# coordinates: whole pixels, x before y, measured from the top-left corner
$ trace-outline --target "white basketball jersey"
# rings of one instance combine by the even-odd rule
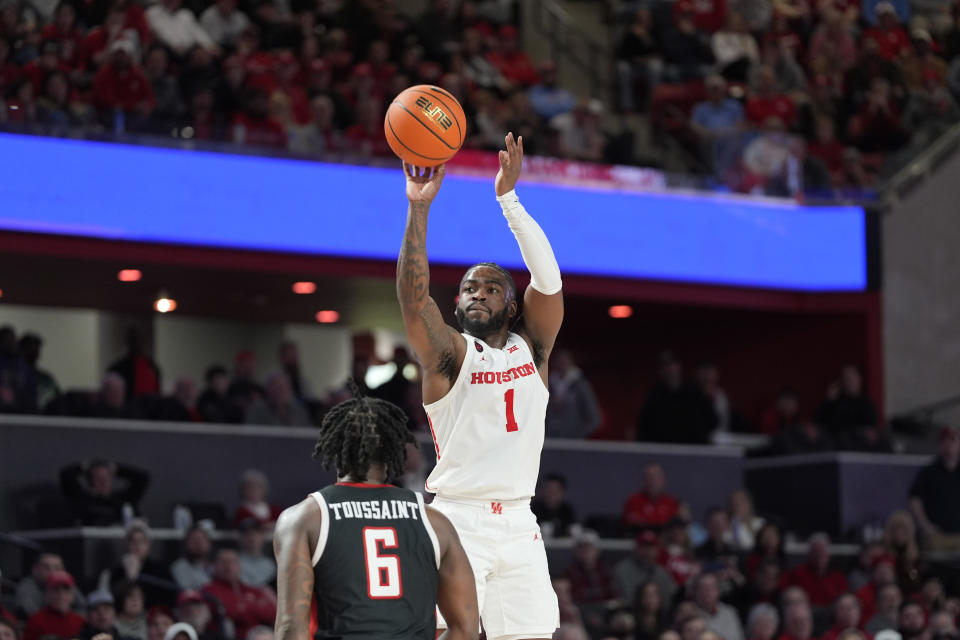
[[[505,500],[530,498],[535,492],[545,431],[545,415],[549,394],[534,363],[530,349],[521,336],[511,332],[503,349],[492,348],[483,341],[467,334],[462,334],[467,343],[463,365],[452,387],[443,398],[425,407],[433,435],[438,460],[426,483],[426,491],[450,498]]]

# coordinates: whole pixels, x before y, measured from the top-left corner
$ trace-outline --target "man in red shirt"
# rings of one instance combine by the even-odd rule
[[[862,620],[860,603],[854,595],[850,593],[845,593],[838,598],[834,606],[834,625],[820,637],[820,640],[837,640],[843,632],[851,629],[858,630],[862,625]]]
[[[912,45],[907,33],[901,24],[894,7],[890,2],[882,1],[877,4],[875,10],[877,18],[876,26],[867,29],[863,34],[863,38],[875,40],[878,44],[880,56],[886,60],[893,60],[911,49]]]
[[[758,69],[757,84],[757,89],[746,101],[745,109],[747,120],[755,126],[762,126],[768,119],[776,117],[780,119],[788,129],[793,127],[796,117],[796,106],[788,96],[777,91],[777,83],[775,69],[770,65],[763,65]]]
[[[785,581],[787,585],[798,586],[806,592],[813,606],[830,606],[842,594],[849,590],[847,577],[841,572],[830,568],[829,537],[823,533],[817,533],[810,537],[808,557],[805,563],[796,567],[787,573]]]
[[[646,528],[661,528],[673,519],[677,514],[679,502],[675,496],[665,493],[666,481],[664,470],[659,463],[650,463],[643,469],[642,486],[640,491],[630,496],[624,506],[623,523],[626,527],[635,529]]]
[[[856,591],[856,597],[859,601],[862,611],[861,622],[865,623],[871,620],[876,612],[877,597],[882,588],[887,585],[896,583],[896,561],[894,557],[888,554],[881,554],[871,561],[871,580]]]
[[[503,77],[522,87],[529,87],[537,83],[539,78],[534,65],[527,53],[519,49],[517,29],[511,25],[505,25],[500,28],[498,46],[487,55],[488,62],[498,69]]]
[[[75,583],[73,577],[65,571],[54,571],[47,577],[46,586],[46,606],[29,618],[24,633],[23,640],[37,640],[45,636],[55,636],[66,639],[75,638],[84,626],[86,621],[83,617],[71,611],[71,606],[73,601]]]
[[[248,630],[258,625],[273,625],[276,617],[277,603],[275,594],[269,588],[258,588],[243,584],[240,580],[240,564],[237,552],[231,549],[220,549],[215,558],[213,581],[201,589],[205,594],[215,597],[222,603],[227,617],[232,620],[236,628],[235,637],[245,638]]]
[[[124,38],[116,41],[110,46],[110,56],[107,63],[96,74],[93,87],[94,102],[98,109],[108,112],[118,109],[147,117],[156,105],[154,94],[149,80],[134,60],[135,47],[130,40]],[[132,394],[133,390],[128,384],[128,394]]]

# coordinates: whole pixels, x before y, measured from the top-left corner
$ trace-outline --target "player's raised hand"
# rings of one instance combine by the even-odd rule
[[[438,192],[445,174],[445,164],[434,167],[418,167],[404,162],[403,166],[406,179],[406,192],[408,199],[411,203],[417,202],[430,204]]]
[[[495,179],[495,190],[498,197],[503,195],[514,189],[521,171],[523,154],[523,142],[522,135],[515,140],[512,132],[505,135],[506,150],[499,151],[500,168]]]

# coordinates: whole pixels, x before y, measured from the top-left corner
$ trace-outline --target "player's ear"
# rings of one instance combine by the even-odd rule
[[[517,317],[518,313],[518,304],[516,300],[511,300],[509,304],[510,309],[509,314],[509,319],[513,319]]]

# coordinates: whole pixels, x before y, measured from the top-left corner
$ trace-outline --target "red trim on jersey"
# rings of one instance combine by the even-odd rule
[[[363,531],[365,564],[367,568],[367,575],[368,597],[373,600],[390,599],[399,599],[403,597],[402,569],[399,556],[395,554],[382,554],[381,549],[397,549],[399,545],[399,538],[395,527],[364,527]],[[371,566],[368,551],[368,533],[384,532],[389,531],[393,533],[394,544],[389,544],[380,536],[371,537],[375,547],[375,555],[376,559],[391,558],[396,560],[397,574],[397,595],[373,595],[371,587],[373,570],[375,570],[378,586],[385,587],[391,587],[389,568],[378,566]]]
[[[354,483],[338,482],[335,486],[345,486],[359,488],[397,488],[393,485],[387,484],[378,484],[358,483]]]
[[[428,423],[433,440],[435,448],[437,459],[439,461],[441,457],[440,455],[438,443],[432,420],[428,414],[426,414],[428,419]]]
[[[311,639],[315,637],[319,628],[318,609],[316,594],[314,594],[311,600],[310,616],[309,623],[309,630]]]

